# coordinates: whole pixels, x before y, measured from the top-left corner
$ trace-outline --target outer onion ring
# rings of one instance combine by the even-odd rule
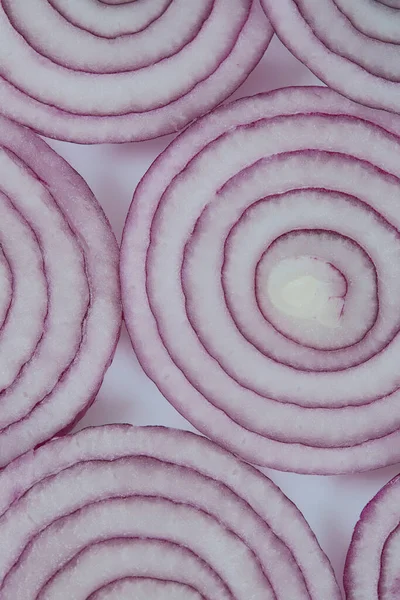
[[[354,531],[346,560],[344,576],[344,583],[347,600],[394,600],[398,598],[400,581],[398,571],[399,558],[400,514],[399,508],[400,478],[399,475],[386,484],[366,506],[363,510]]]
[[[2,117],[0,123],[0,244],[5,262],[0,274],[2,291],[0,301],[2,321],[0,330],[0,466],[55,435],[73,426],[94,400],[106,370],[112,360],[119,333],[121,314],[118,268],[118,246],[105,215],[84,181],[67,163],[33,133]]]
[[[397,0],[329,0],[283,0],[279,2],[272,0],[261,0],[261,4],[279,37],[288,49],[318,77],[330,87],[351,99],[367,106],[400,113],[400,5]]]
[[[285,470],[314,473],[335,473],[365,470],[399,461],[399,432],[397,364],[396,354],[399,328],[394,282],[399,281],[398,266],[400,211],[397,201],[399,190],[399,120],[393,116],[357,106],[325,88],[293,88],[244,99],[215,111],[184,132],[155,162],[137,188],[126,223],[121,254],[121,272],[125,318],[136,353],[144,369],[168,400],[198,429],[247,460]],[[302,345],[280,332],[258,314],[251,281],[262,253],[278,236],[295,229],[310,230],[314,258],[318,256],[321,230],[333,231],[336,237],[353,242],[344,244],[339,257],[332,256],[333,267],[340,258],[340,270],[360,259],[361,276],[350,280],[343,309],[351,312],[346,325],[335,329],[318,328],[318,337],[325,336],[326,348],[314,348],[310,341]],[[227,253],[233,259],[232,286],[222,289],[220,273]],[[237,295],[240,320],[225,296],[229,288]],[[364,288],[367,272],[371,271],[370,287]],[[238,225],[241,237],[233,238]],[[347,327],[354,327],[349,339]]]
[[[202,0],[193,5],[182,0],[149,0],[145,2],[114,3],[72,2],[67,4],[57,0],[33,0],[28,6],[24,0],[1,0],[0,9],[0,109],[3,114],[49,137],[82,143],[123,142],[153,138],[177,131],[227,98],[244,81],[263,55],[272,36],[272,28],[255,0]]]
[[[210,441],[191,433],[157,427],[136,428],[122,425],[86,429],[75,435],[57,439],[11,463],[0,475],[0,532],[4,550],[0,555],[1,596],[6,600],[54,600],[65,595],[65,589],[76,600],[87,598],[124,598],[123,591],[147,587],[148,597],[177,598],[181,600],[256,599],[340,600],[341,596],[330,565],[300,512],[268,478]]]

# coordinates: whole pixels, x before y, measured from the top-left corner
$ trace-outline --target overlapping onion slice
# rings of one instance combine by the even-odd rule
[[[305,64],[323,81],[332,88],[351,99],[371,107],[400,113],[400,3],[396,0],[260,0],[262,5],[280,39],[293,54]]]
[[[91,0],[3,0],[0,4],[0,112],[50,137],[82,143],[121,142],[152,138],[177,131],[227,98],[246,78],[261,58],[272,36],[272,28],[256,0],[204,0],[193,2],[185,0],[142,0],[127,2],[102,2]]]
[[[346,561],[344,576],[344,583],[347,600],[395,600],[399,599],[400,585],[399,569],[400,551],[400,476],[397,476],[384,486],[372,500],[365,507],[355,528]]]
[[[74,423],[93,401],[114,351],[120,325],[121,313],[118,268],[118,248],[106,218],[86,184],[70,166],[33,133],[1,117],[0,122],[0,411],[0,462],[1,466]]]
[[[302,472],[334,473],[367,469],[400,460],[399,298],[400,294],[400,139],[393,132],[399,132],[399,118],[354,104],[325,88],[292,88],[241,100],[215,111],[187,130],[158,158],[138,186],[126,224],[121,255],[124,314],[136,353],[143,367],[169,401],[202,432],[251,462]]]
[[[340,600],[340,594],[329,563],[300,512],[268,478],[206,439],[191,433],[157,427],[134,428],[127,424],[86,429],[77,434],[54,440],[13,462],[0,475],[0,593],[2,600],[55,600],[61,598],[108,600],[115,598],[201,600],[287,600]]]

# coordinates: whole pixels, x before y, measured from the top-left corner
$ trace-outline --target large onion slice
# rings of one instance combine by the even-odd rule
[[[151,138],[177,131],[224,100],[245,80],[262,56],[272,36],[272,29],[256,0],[204,0],[193,2],[185,0],[156,0],[104,3],[91,0],[29,0],[3,0],[0,4],[0,112],[50,137],[82,143],[121,142]]]
[[[93,401],[113,355],[119,331],[121,315],[118,269],[118,248],[106,218],[86,184],[70,166],[33,133],[1,117],[0,122],[0,420],[0,462],[1,466],[74,423]]]
[[[293,88],[244,99],[215,111],[181,134],[154,163],[137,188],[125,228],[121,258],[124,313],[134,347],[144,369],[166,397],[196,428],[251,462],[300,472],[337,473],[367,469],[394,462],[400,459],[399,301],[400,293],[400,139],[391,132],[400,132],[399,118],[356,105],[325,88]]]
[[[261,4],[273,25],[278,36],[290,51],[305,64],[323,81],[332,88],[351,99],[371,107],[388,110],[396,113],[400,113],[400,3],[395,0],[261,0]]]
[[[378,493],[365,507],[355,528],[346,561],[344,576],[344,583],[347,600],[398,600],[400,591],[399,563],[400,559],[400,476],[397,476],[381,489]]]
[[[77,600],[115,598],[202,600],[288,600],[340,600],[340,594],[329,563],[300,512],[268,478],[204,438],[187,432],[156,427],[135,428],[125,424],[86,429],[75,435],[57,439],[11,463],[0,475],[0,579],[2,600],[54,600],[68,597]]]

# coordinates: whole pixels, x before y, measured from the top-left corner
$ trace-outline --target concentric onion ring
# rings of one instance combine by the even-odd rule
[[[272,28],[255,0],[203,0],[195,2],[184,0],[155,0],[103,3],[90,0],[30,0],[2,0],[0,4],[0,111],[15,120],[49,137],[83,143],[122,142],[152,138],[177,131],[227,98],[246,78],[261,58],[272,36]]]
[[[0,465],[4,466],[11,460],[73,424],[93,401],[113,355],[119,332],[121,313],[118,270],[118,248],[106,218],[86,184],[70,166],[33,133],[1,117],[0,122],[0,437]]]
[[[396,0],[280,0],[261,0],[261,3],[277,34],[286,47],[317,76],[330,87],[351,99],[371,107],[400,113],[400,3]]]
[[[400,418],[398,361],[400,321],[398,300],[400,292],[400,195],[399,138],[386,130],[399,132],[399,120],[384,113],[360,107],[325,88],[292,88],[238,101],[214,112],[183,133],[155,162],[137,188],[125,228],[121,257],[124,314],[134,347],[143,367],[169,401],[199,430],[251,462],[301,472],[335,473],[367,469],[400,460]],[[311,303],[311,314],[283,299],[288,287],[310,280],[316,287],[319,304]]]
[[[86,429],[75,435],[57,439],[11,463],[0,475],[0,534],[3,550],[0,554],[0,592],[2,600],[55,600],[67,596],[76,600],[100,600],[118,598],[200,600],[287,600],[340,600],[341,596],[328,561],[299,511],[268,478],[206,439],[191,433],[157,427],[134,428],[125,424]]]
[[[344,583],[347,600],[398,600],[400,590],[399,564],[400,548],[400,476],[397,476],[384,486],[372,500],[365,507],[355,528],[346,561],[344,576]]]

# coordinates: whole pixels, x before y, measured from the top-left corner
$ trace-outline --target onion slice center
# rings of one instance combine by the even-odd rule
[[[302,319],[315,320],[328,327],[337,327],[343,310],[346,292],[346,282],[343,275],[332,265],[315,257],[309,256],[301,256],[294,258],[284,259],[272,269],[268,279],[268,293],[273,304],[285,314]]]

